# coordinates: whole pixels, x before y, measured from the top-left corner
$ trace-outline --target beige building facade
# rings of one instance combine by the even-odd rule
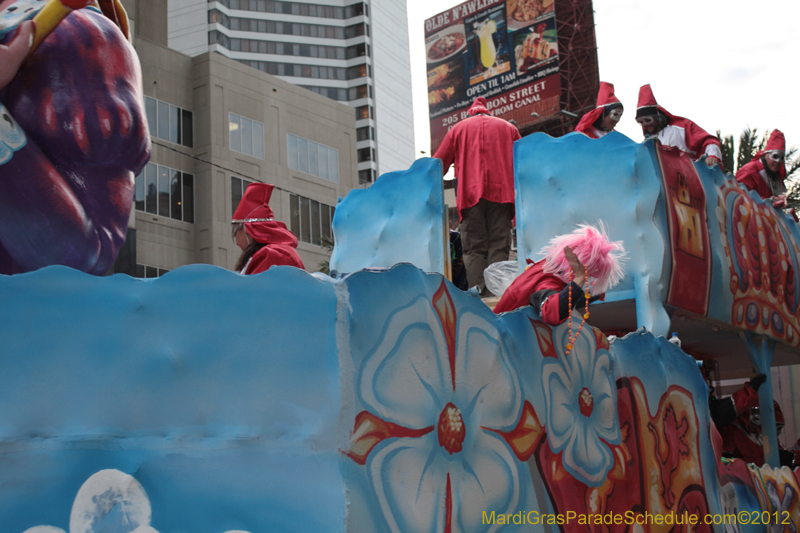
[[[264,182],[276,185],[270,203],[276,219],[285,223],[299,238],[298,252],[308,271],[315,271],[331,252],[324,246],[331,235],[330,222],[338,199],[358,185],[358,172],[355,119],[352,108],[210,51],[192,58],[166,47],[166,26],[153,10],[137,10],[143,3],[125,5],[133,20],[134,44],[141,63],[145,103],[153,146],[151,162],[136,180],[135,204],[130,223],[129,240],[114,269],[140,277],[154,277],[185,264],[204,263],[232,269],[241,252],[231,240],[231,217],[244,189],[252,182]],[[166,10],[166,4],[146,3]]]
[[[359,181],[369,185],[382,173],[407,169],[415,159],[407,8],[405,0],[382,0],[376,3],[365,0],[168,0],[167,46],[193,57],[212,51],[349,106],[356,117]]]

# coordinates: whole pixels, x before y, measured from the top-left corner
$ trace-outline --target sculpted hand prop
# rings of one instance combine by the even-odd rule
[[[585,280],[585,267],[571,248],[568,246],[564,248],[564,254],[574,275],[573,282],[579,287],[583,287]]]
[[[20,28],[15,37],[6,45],[0,45],[0,90],[4,89],[13,79],[32,46],[34,37],[35,23],[31,21],[24,23]]]

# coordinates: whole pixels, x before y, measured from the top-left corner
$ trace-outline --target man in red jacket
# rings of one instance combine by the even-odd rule
[[[468,281],[471,286],[479,285],[483,296],[489,295],[485,287],[483,271],[488,265],[508,259],[510,248],[510,233],[514,211],[513,142],[521,138],[518,130],[507,121],[490,115],[484,97],[478,97],[469,110],[469,117],[455,125],[447,134],[435,154],[443,163],[444,174],[454,164],[457,179],[457,207],[459,213],[463,255]]]
[[[775,207],[782,207],[785,203],[786,188],[783,182],[786,178],[785,157],[785,139],[783,133],[775,128],[770,135],[766,148],[756,153],[752,160],[741,168],[736,175],[737,181],[743,184],[747,189],[756,191],[761,198],[773,198]]]
[[[662,145],[676,147],[690,155],[695,160],[706,154],[706,164],[710,167],[721,162],[721,143],[718,139],[701,128],[691,120],[673,115],[657,104],[649,84],[640,87],[636,116],[636,120],[641,126],[645,137],[657,137]]]

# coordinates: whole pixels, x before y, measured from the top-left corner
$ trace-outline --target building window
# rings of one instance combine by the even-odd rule
[[[357,16],[366,15],[366,7],[364,3],[358,2],[360,3],[353,4],[344,8],[345,14],[345,18],[349,18]]]
[[[360,106],[355,108],[356,116],[356,120],[360,120],[372,118],[373,115],[371,106],[364,105],[366,106]]]
[[[366,63],[347,68],[347,79],[355,79],[367,76],[367,67]]]
[[[368,184],[374,182],[376,178],[376,170],[372,169],[359,170],[359,184]]]
[[[367,54],[366,43],[361,43],[356,45],[348,47],[346,50],[347,59],[353,59],[359,57],[366,56]]]
[[[358,23],[345,28],[345,38],[348,39],[356,37],[365,35],[369,36],[369,29],[367,24],[363,23]]]
[[[264,159],[264,127],[262,123],[243,117],[234,113],[229,113],[229,131],[230,149],[234,151],[255,157],[260,159]]]
[[[299,85],[304,88],[322,96],[324,96],[337,101],[350,101],[373,96],[372,95],[371,87],[364,85],[357,87],[346,89],[342,88],[326,87]]]
[[[290,194],[290,230],[300,241],[320,246],[324,243],[333,243],[331,223],[336,208],[295,194]]]
[[[370,148],[362,148],[357,151],[358,155],[358,163],[362,162],[371,161],[372,159],[372,149]]]
[[[355,100],[365,98],[367,98],[369,93],[368,94],[367,84],[349,88],[349,100]]]
[[[193,117],[192,112],[150,97],[145,97],[145,108],[151,136],[188,147],[193,147]]]
[[[159,277],[165,274],[171,270],[154,267],[137,263],[135,266],[135,278],[154,278]]]
[[[292,134],[287,134],[288,167],[324,179],[335,182],[339,182],[338,159],[338,150],[306,139]]]
[[[153,163],[148,163],[143,170],[135,179],[135,209],[144,212],[190,223],[194,223],[194,196],[193,175]]]
[[[254,19],[228,16],[215,9],[210,9],[208,19],[210,23],[217,23],[231,30],[241,31],[323,38],[344,40],[350,38],[349,34],[354,34],[353,36],[368,34],[368,27],[363,23],[345,28],[338,26],[298,23],[278,21],[261,21]]]
[[[251,67],[275,76],[302,77],[322,79],[347,80],[347,69],[343,67],[330,67],[318,65],[305,65],[289,63],[282,63],[263,61],[257,61],[246,59],[237,59],[236,61]],[[231,39],[231,45],[230,50],[239,52],[243,42],[247,42],[247,40],[241,39]],[[345,100],[346,96],[341,99]]]
[[[231,176],[231,207],[232,205],[231,216],[235,212],[247,188],[253,181]]]
[[[357,141],[374,140],[375,138],[374,132],[374,128],[370,126],[361,127],[356,129],[357,137]]]
[[[209,35],[209,45],[219,44],[230,50],[255,53],[343,60],[366,55],[364,44],[347,47],[290,43],[286,43],[259,39],[231,39],[228,35],[216,30],[210,30]],[[258,32],[266,33],[268,26],[266,21],[258,20]]]
[[[325,97],[338,101],[348,101],[348,90],[343,88],[325,87],[311,86],[299,85],[303,88]]]
[[[209,3],[217,2],[231,9],[250,11],[275,13],[290,14],[299,16],[336,19],[344,19],[367,14],[367,8],[362,2],[343,7],[273,0],[209,0]]]
[[[230,40],[228,36],[221,32],[213,30],[209,32],[209,45],[219,44],[228,49],[230,49]]]
[[[208,14],[208,23],[217,23],[221,24],[226,27],[229,27],[229,17],[224,13],[215,9],[211,9]]]

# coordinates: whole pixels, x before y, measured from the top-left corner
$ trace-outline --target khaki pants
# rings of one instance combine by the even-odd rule
[[[463,211],[460,227],[463,250],[463,256],[469,287],[479,285],[482,297],[492,295],[485,289],[484,274],[485,268],[496,262],[508,260],[511,242],[510,232],[512,224],[514,205],[509,203],[500,204],[481,199],[478,204]]]

